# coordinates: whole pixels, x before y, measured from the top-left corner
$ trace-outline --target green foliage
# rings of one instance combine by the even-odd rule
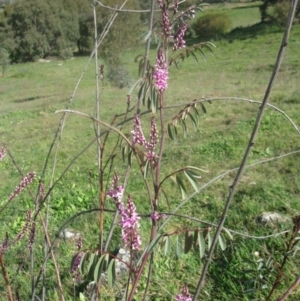
[[[0,85],[1,100],[0,125],[2,139],[12,151],[22,170],[39,170],[46,154],[60,117],[52,113],[63,106],[62,101],[68,98],[74,86],[74,74],[80,74],[87,58],[77,57],[58,66],[57,62],[12,65],[7,71],[5,85]],[[170,68],[170,85],[165,97],[168,106],[185,103],[209,95],[216,98],[221,95],[246,95],[250,98],[261,99],[266,81],[270,74],[281,35],[274,31],[270,32],[264,24],[265,32],[254,26],[244,41],[246,30],[240,29],[236,40],[230,40],[226,35],[222,41],[216,41],[215,57],[196,67],[193,60],[185,60],[180,69]],[[202,166],[210,172],[201,174],[202,179],[193,181],[191,174],[182,172],[178,182],[187,195],[196,188],[195,181],[202,187],[214,176],[238,165],[259,105],[230,99],[206,105],[207,113],[197,104],[198,114],[191,108],[184,118],[185,126],[179,122],[177,139],[167,141],[163,156],[165,173],[184,165]],[[272,260],[278,265],[284,253],[285,236],[264,240],[236,238],[231,242],[224,232],[214,256],[206,284],[204,298],[211,300],[263,300],[276,274]],[[281,230],[259,227],[254,224],[255,216],[263,210],[285,210],[286,214],[291,215],[299,212],[299,155],[247,169],[241,182],[225,226],[238,231],[260,236],[275,233]],[[158,236],[153,245],[156,249],[159,241],[166,256],[155,253],[148,300],[172,300],[182,283],[188,281],[192,295],[214,232],[213,226],[211,235],[199,231],[192,242],[191,231],[185,230],[200,228],[202,223],[173,217],[164,234],[176,231],[182,236]],[[78,168],[70,170],[65,177],[54,189],[50,210],[49,227],[51,239],[55,236],[55,227],[59,227],[71,216],[83,210],[98,207],[97,174],[95,148],[91,147],[76,163]],[[270,158],[298,148],[299,138],[281,114],[268,108],[251,159],[251,164],[261,159]],[[298,108],[299,104],[298,74],[300,61],[297,52],[300,26],[296,25],[291,35],[290,52],[279,75],[276,89],[271,97],[271,102],[286,112],[299,124]],[[232,174],[223,177],[191,200],[177,212],[217,223],[222,209],[228,188],[232,183]],[[70,116],[67,121],[57,162],[58,174],[93,137],[93,128],[91,124]],[[22,299],[28,300],[30,295],[28,258],[24,252],[28,245],[25,238],[21,247],[6,254],[7,269],[13,278],[13,291],[19,287],[23,288]],[[70,258],[77,252],[74,242],[60,241],[53,248],[59,263],[66,300],[77,299],[72,296],[73,286],[69,265]],[[98,221],[96,213],[75,218],[73,225],[83,233],[84,241],[83,250],[84,254],[92,254],[98,239]],[[124,91],[105,85],[102,94],[104,101],[101,111],[102,120],[110,120],[111,116],[125,107]],[[146,201],[143,175],[136,171],[137,167],[133,156],[132,171],[126,192],[131,193],[136,202],[139,213],[147,213],[150,206]],[[92,113],[95,105],[90,101],[94,94],[93,80],[94,74],[92,68],[86,72],[73,108]],[[18,218],[26,206],[33,206],[33,201],[22,198],[8,207],[7,214],[1,218],[1,229],[5,234],[6,228],[17,233],[22,219]],[[5,162],[0,163],[2,201],[9,195],[8,186],[13,187],[12,177],[18,178],[17,172]],[[165,184],[165,192],[169,199],[169,203],[162,198],[159,210],[164,213],[182,200],[179,191],[172,182]],[[278,296],[294,281],[299,263],[298,255],[289,258],[283,285],[278,290]],[[47,261],[47,300],[59,300],[52,260]],[[100,254],[89,270],[90,257],[86,256],[82,263],[82,267],[91,280],[98,279],[101,268]],[[38,274],[43,258],[41,247],[44,240],[43,230],[39,228],[35,252],[36,263],[34,273]],[[166,110],[166,127],[184,106],[175,107]],[[126,68],[133,74],[132,52],[123,52],[122,58],[127,62]],[[149,275],[145,272],[139,286],[136,300],[143,300],[142,293]],[[146,237],[149,230],[149,217],[142,218],[141,230]],[[118,155],[113,159],[118,170],[125,166]],[[105,213],[105,236],[108,230],[111,213]],[[116,245],[120,243],[119,232],[115,231],[112,242]],[[112,270],[108,280],[112,286],[114,278],[113,269],[114,262],[110,261]],[[129,133],[133,126],[124,123],[124,132]],[[119,300],[120,296],[113,298],[112,293],[103,300]],[[181,125],[186,133],[186,139],[181,138]],[[112,140],[108,139],[106,148],[111,149]],[[299,292],[295,291],[293,299],[299,300]],[[175,134],[175,127],[171,126],[171,139]],[[260,258],[253,256],[256,250],[260,254]],[[150,86],[143,86],[142,94]],[[150,103],[156,106],[154,97]],[[242,15],[248,12],[240,9]],[[101,293],[107,289],[103,285]],[[155,50],[150,56],[155,57]],[[192,130],[197,126],[197,133]],[[19,272],[14,272],[21,265]],[[4,289],[3,281],[0,286]]]
[[[261,20],[264,21],[272,21],[280,23],[278,24],[283,24],[287,21],[287,17],[290,5],[291,2],[287,0],[264,0],[262,5],[260,6]],[[296,10],[296,16],[300,16],[300,5],[298,2],[298,6]]]
[[[64,10],[63,6],[61,1],[31,0],[16,3],[10,6],[6,7],[5,12],[6,16],[6,23],[2,34],[3,43],[9,51],[11,60],[15,62],[35,61],[39,58],[43,58],[50,55],[61,55],[65,56],[69,48],[73,48],[78,38],[77,20],[71,14]]]
[[[215,11],[216,12],[211,12],[204,15],[200,15],[197,20],[193,23],[193,28],[195,32],[199,37],[206,38],[213,37],[219,35],[223,35],[228,32],[231,28],[231,20],[227,14],[223,12],[219,12]]]
[[[21,1],[5,7],[3,25],[0,31],[0,40],[9,52],[12,62],[21,62],[32,61],[49,56],[58,56],[64,60],[72,56],[74,51],[78,48],[79,53],[90,51],[94,48],[94,29],[93,12],[89,0],[66,0],[62,1],[58,0],[51,1],[41,0],[30,0],[26,1]],[[140,22],[139,18],[133,18],[129,13],[120,13],[116,19],[112,28],[100,48],[99,54],[111,65],[117,66],[121,64],[120,54],[124,49],[136,47],[139,34]],[[98,37],[104,29],[111,15],[111,11],[102,7],[97,6]],[[134,9],[139,9],[138,3],[132,0],[128,2],[127,8]],[[120,3],[116,0],[105,1],[106,5],[114,7]]]
[[[290,1],[286,0],[278,2],[273,6],[268,8],[267,13],[271,21],[275,22],[281,25],[282,25],[286,24],[289,10],[290,5]]]

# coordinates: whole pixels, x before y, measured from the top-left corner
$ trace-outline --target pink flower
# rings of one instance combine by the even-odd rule
[[[153,221],[158,221],[158,220],[166,218],[166,215],[164,214],[160,214],[156,211],[155,211],[150,215],[151,219],[155,220]]]
[[[36,176],[35,172],[29,172],[23,179],[18,186],[17,185],[14,191],[10,196],[8,200],[9,201],[10,201],[19,195],[23,189],[27,186],[34,180]]]
[[[155,165],[155,161],[156,155],[154,150],[158,141],[158,133],[156,125],[155,119],[156,118],[152,117],[151,122],[151,126],[150,137],[149,141],[146,140],[143,133],[142,129],[141,122],[138,115],[134,115],[134,127],[133,131],[131,131],[133,137],[132,138],[133,145],[138,144],[144,147],[147,152],[147,160],[153,165]]]
[[[3,148],[0,148],[0,160],[1,160],[5,157],[6,153],[5,148],[1,147]]]
[[[132,138],[132,142],[134,146],[134,144],[138,144],[142,146],[143,146],[146,144],[146,140],[143,133],[141,123],[139,116],[140,115],[135,114],[134,119],[134,128],[131,132],[133,137]]]
[[[168,71],[167,65],[165,62],[164,53],[163,55],[163,50],[160,48],[157,55],[155,69],[153,73],[153,78],[155,81],[155,85],[158,89],[161,93],[162,92],[167,89]]]
[[[76,256],[76,258],[74,262],[72,267],[71,268],[71,273],[75,273],[78,269],[80,265],[81,260],[84,254],[83,252],[79,252]]]
[[[181,294],[177,295],[176,296],[176,301],[192,301],[192,298],[189,293],[187,285],[185,284],[181,292]]]
[[[136,208],[130,196],[128,196],[127,203],[127,208],[124,208],[123,204],[121,201],[118,205],[118,210],[120,214],[121,218],[120,223],[119,223],[122,229],[122,239],[125,247],[129,247],[133,250],[139,250],[141,245],[141,240],[137,230],[140,227],[139,222],[140,218],[136,212]]]
[[[151,122],[150,140],[146,143],[147,157],[148,161],[153,165],[155,164],[155,161],[156,155],[154,151],[157,143],[158,141],[158,133],[156,125],[155,119],[156,118],[152,117]]]
[[[174,13],[175,15],[178,11],[178,0],[174,0]]]
[[[188,24],[184,23],[182,25],[177,31],[174,36],[174,40],[173,51],[180,49],[185,47],[185,43],[184,36],[187,29],[187,25]]]
[[[124,190],[123,186],[118,186],[119,178],[117,174],[118,173],[114,173],[114,176],[111,188],[106,192],[106,194],[108,197],[112,197],[117,203],[121,202],[123,197],[124,191]]]
[[[172,27],[170,24],[168,13],[168,7],[164,6],[162,9],[162,28],[163,32],[167,38],[168,36],[169,38],[170,32],[170,31]]]

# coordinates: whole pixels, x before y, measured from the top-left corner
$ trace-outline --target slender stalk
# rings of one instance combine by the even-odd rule
[[[288,259],[290,253],[297,242],[295,240],[297,237],[299,229],[298,228],[296,224],[294,222],[294,228],[288,243],[285,251],[284,254],[282,262],[278,270],[277,276],[269,293],[266,299],[266,301],[269,301],[275,290],[280,283],[281,280],[284,273],[284,267]]]
[[[99,82],[98,67],[99,69],[98,62],[98,45],[97,41],[98,37],[97,25],[96,2],[95,0],[93,2],[94,31],[94,41],[95,63],[95,102],[96,106],[95,111],[95,118],[99,120],[100,118],[100,101]],[[95,129],[97,145],[97,155],[98,169],[99,191],[99,201],[100,209],[105,208],[104,207],[103,179],[102,158],[102,151],[100,135],[101,135],[101,128],[99,123],[95,124]],[[100,210],[99,216],[99,250],[101,254],[103,242],[103,219],[104,211]]]
[[[146,285],[143,296],[143,301],[146,301],[147,299],[147,293],[148,291],[151,278],[153,266],[154,258],[154,253],[152,252],[151,254],[150,261],[148,269],[148,272]]]
[[[291,286],[288,289],[284,294],[283,296],[277,299],[277,301],[283,301],[287,299],[295,289],[299,286],[300,282],[300,274]]]
[[[144,63],[142,77],[145,78],[147,70],[148,61],[150,49],[151,43],[151,39],[152,33],[147,40],[147,41],[144,58]],[[154,9],[154,4],[155,0],[151,0],[150,14],[149,19],[149,26],[148,28],[149,32],[152,32],[153,23]],[[141,101],[142,100],[138,99],[137,108],[137,114],[141,113],[140,112],[140,109]]]
[[[299,0],[292,0],[290,7],[289,15],[285,32],[283,36],[282,41],[277,58],[276,63],[267,88],[265,94],[261,107],[259,109],[255,124],[247,147],[242,161],[236,176],[232,185],[229,192],[219,225],[213,239],[212,244],[209,250],[205,264],[203,268],[201,276],[199,280],[193,300],[197,300],[199,295],[200,291],[204,285],[205,280],[216,245],[221,231],[222,231],[225,220],[238,184],[244,169],[252,148],[255,142],[255,140],[269,97],[270,94],[281,65],[288,41],[289,36],[298,1]]]
[[[3,253],[0,253],[0,263],[2,271],[2,272],[5,282],[8,294],[8,300],[10,301],[14,301],[14,300],[10,284],[8,277],[8,276],[3,259]]]

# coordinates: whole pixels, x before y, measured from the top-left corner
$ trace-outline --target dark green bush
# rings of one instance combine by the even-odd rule
[[[290,2],[287,0],[283,0],[285,1],[278,2],[273,6],[268,8],[267,13],[272,21],[273,21],[281,25],[283,25],[286,23],[290,5]]]
[[[262,5],[260,6],[261,20],[264,21],[274,21],[282,24],[286,22],[289,8],[290,4],[290,1],[286,0],[264,0]],[[296,11],[296,17],[300,17],[300,3],[298,3]]]
[[[232,23],[230,17],[226,14],[222,12],[211,12],[204,15],[200,15],[200,16],[195,22],[193,25],[193,30],[195,31],[196,35],[200,37],[207,38],[212,37],[218,35],[222,35],[226,33],[231,29]]]
[[[126,87],[130,87],[132,84],[133,83],[129,73],[123,66],[119,65],[117,66],[110,66],[109,68],[107,77],[111,83],[114,87],[119,87],[120,89]]]

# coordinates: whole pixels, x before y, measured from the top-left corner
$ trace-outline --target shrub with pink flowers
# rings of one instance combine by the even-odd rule
[[[188,57],[192,57],[198,62],[198,56],[203,57],[215,47],[211,42],[205,42],[189,45],[185,37],[191,19],[203,9],[203,5],[192,5],[181,12],[179,0],[155,0],[149,11],[149,27],[145,37],[147,44],[145,54],[137,57],[140,77],[124,97],[124,112],[117,114],[108,122],[101,119],[101,85],[104,90],[105,68],[97,61],[101,43],[118,14],[133,12],[122,5],[111,7],[99,1],[93,1],[95,45],[91,58],[95,59],[95,112],[93,116],[68,108],[55,112],[62,115],[58,128],[41,172],[37,177],[36,172],[23,173],[19,167],[20,181],[9,196],[1,203],[0,212],[4,212],[12,204],[22,203],[21,195],[27,193],[33,201],[22,212],[14,236],[3,232],[0,241],[0,266],[4,280],[0,287],[9,301],[21,300],[19,289],[20,283],[13,285],[15,275],[6,269],[6,254],[21,242],[25,241],[26,249],[15,274],[23,273],[28,276],[28,294],[21,294],[24,300],[105,300],[169,300],[184,301],[207,300],[211,297],[203,288],[209,280],[210,267],[217,251],[222,259],[216,264],[219,271],[227,273],[228,258],[225,253],[229,243],[232,250],[236,250],[233,234],[252,239],[250,235],[226,228],[226,220],[232,200],[244,169],[257,163],[246,166],[268,99],[268,94],[262,102],[240,167],[225,171],[206,182],[201,180],[207,170],[187,162],[183,164],[178,158],[184,155],[177,140],[182,131],[184,137],[190,124],[197,128],[200,117],[207,113],[205,103],[212,101],[206,98],[192,99],[185,103],[175,104],[169,101],[168,92],[172,78],[171,68],[177,67]],[[250,259],[245,259],[249,267],[246,272],[241,271],[250,294],[257,291],[269,301],[283,279],[287,262],[300,251],[297,245],[299,240],[300,216],[296,215],[290,222],[290,230],[274,234],[274,223],[269,229],[268,239],[285,233],[285,244],[280,245],[280,257],[277,253],[266,260],[260,257],[261,252],[255,251]],[[59,148],[66,119],[71,113],[78,118],[84,118],[92,124],[93,139],[67,166],[58,177],[56,171]],[[91,145],[96,146],[95,169],[90,171],[86,187],[92,191],[88,209],[80,210],[75,206],[85,198],[78,191],[74,182],[67,189],[60,184],[72,165]],[[211,196],[199,194],[208,186],[227,175],[235,173],[233,184],[228,185],[228,193],[224,195],[223,209],[211,207],[207,200]],[[50,232],[51,220],[59,204],[63,204],[66,198],[55,195],[56,188],[70,194],[74,197],[72,215],[58,228]],[[86,223],[92,224],[93,230],[91,242],[81,233],[72,232],[67,226],[83,216],[87,216]],[[97,33],[97,4],[110,10],[111,18],[102,34]],[[48,270],[55,274],[57,296],[49,296],[47,290]],[[3,143],[0,149],[0,165],[8,158],[18,167],[12,155]],[[213,222],[204,220],[198,214],[203,209],[214,210],[215,218]],[[69,244],[73,251],[68,258],[57,258],[55,251],[65,248]],[[174,155],[171,159],[165,156],[167,138],[173,141]],[[296,280],[279,300],[285,300],[300,283],[298,274]],[[182,264],[178,260],[183,254],[193,256],[193,266]],[[149,59],[151,41],[158,41],[154,58]],[[61,274],[62,266],[66,261],[69,265],[67,271],[69,278]],[[136,191],[132,191],[135,184],[132,180],[132,173],[141,184]],[[187,203],[192,204],[192,214],[186,214],[184,207]],[[163,269],[167,270],[173,277],[164,277]],[[70,105],[80,83],[80,79],[70,100]],[[54,161],[52,169],[48,171],[50,159]],[[241,215],[245,201],[241,199]],[[162,292],[152,293],[153,287]],[[165,281],[170,283],[167,290],[164,285]],[[228,270],[234,277],[236,271]],[[230,260],[234,262],[236,258],[231,255]],[[241,283],[241,279],[236,277],[235,281]],[[250,280],[248,274],[255,275]],[[240,257],[246,255],[241,251]],[[167,163],[172,161],[171,168]],[[173,261],[169,259],[171,252]]]

